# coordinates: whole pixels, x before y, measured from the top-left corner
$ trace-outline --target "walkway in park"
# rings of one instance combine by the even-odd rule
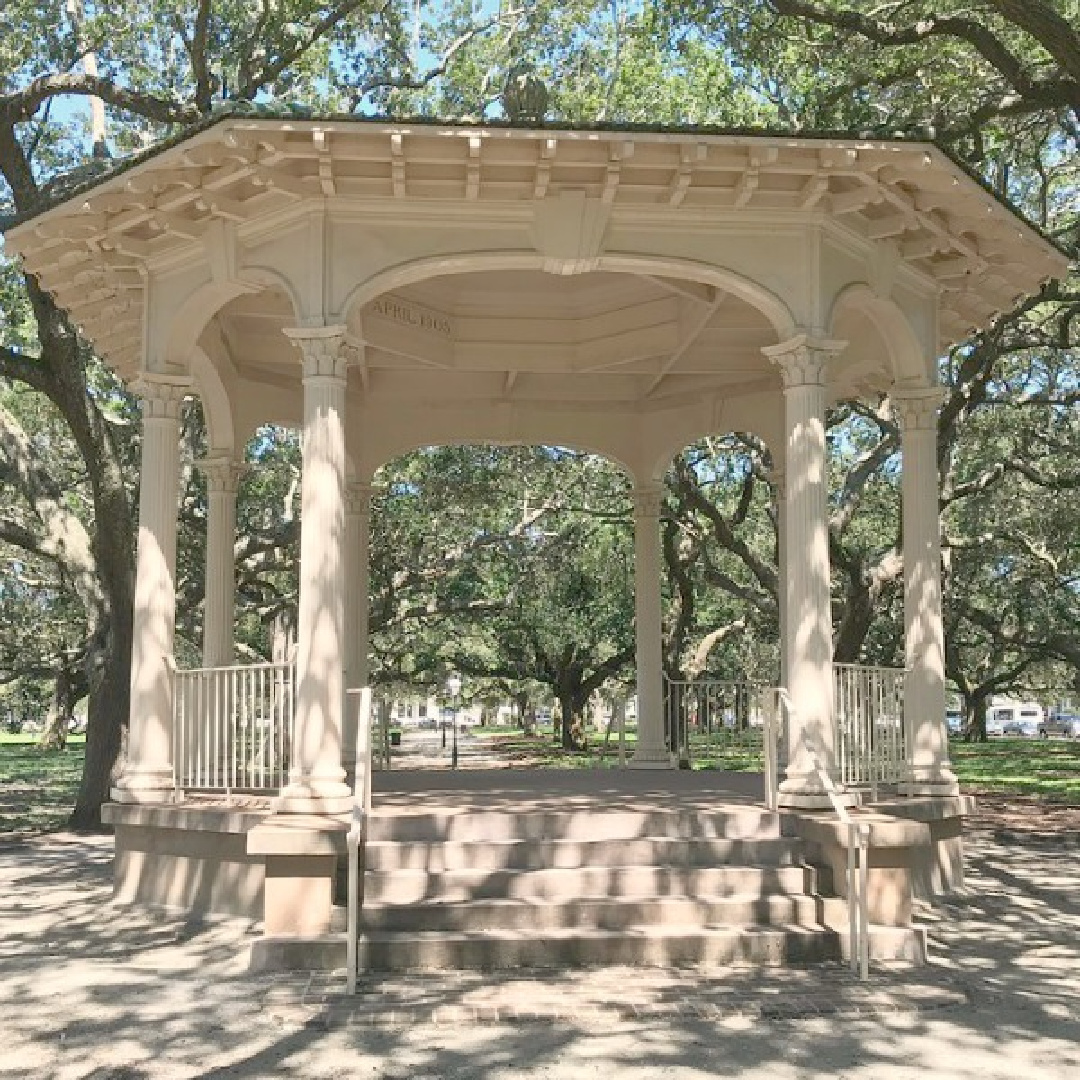
[[[365,979],[355,1000],[344,997],[340,977],[248,976],[236,955],[253,930],[235,919],[199,925],[109,905],[110,840],[61,835],[0,848],[0,1077],[60,1080],[170,1080],[174,1078],[367,1077],[389,1080],[622,1077],[843,1077],[850,1080],[1067,1078],[1080,1075],[1080,851],[1076,832],[1018,837],[989,829],[972,836],[968,894],[927,913],[936,958],[928,968],[879,970],[863,985],[842,969],[698,971],[620,970]]]

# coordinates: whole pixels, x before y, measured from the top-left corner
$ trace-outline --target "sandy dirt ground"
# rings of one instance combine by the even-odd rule
[[[926,968],[878,968],[864,985],[842,968],[779,970],[609,970],[366,978],[356,998],[343,995],[343,976],[251,976],[245,969],[244,949],[257,929],[237,919],[200,923],[113,906],[109,901],[110,839],[59,835],[0,846],[0,1077],[39,1080],[167,1080],[198,1077],[376,1078],[386,1080],[541,1078],[775,1078],[1021,1080],[1080,1078],[1080,835],[1068,816],[1032,815],[1032,807],[984,804],[970,839],[967,893],[923,911],[934,958]]]

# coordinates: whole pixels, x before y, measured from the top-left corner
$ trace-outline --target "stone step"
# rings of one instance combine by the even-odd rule
[[[741,962],[768,965],[839,961],[847,956],[847,935],[825,927],[717,927],[694,929],[660,926],[611,930],[578,928],[542,931],[493,930],[480,932],[367,933],[361,936],[358,953],[361,970],[389,971],[567,967],[591,965],[723,965]],[[315,939],[264,937],[252,944],[251,963],[252,970],[343,970],[347,954],[344,934]],[[925,934],[915,928],[871,927],[871,959],[925,961]]]
[[[778,814],[754,806],[728,806],[712,810],[664,810],[620,811],[572,810],[515,812],[501,811],[380,812],[376,809],[369,822],[368,841],[485,843],[518,840],[565,840],[588,841],[646,838],[745,840],[780,836],[780,819]]]
[[[800,846],[798,841],[776,837],[748,839],[684,839],[665,837],[636,838],[535,840],[512,839],[479,842],[383,841],[368,842],[365,849],[365,865],[369,871],[418,870],[434,873],[460,869],[485,870],[641,866],[653,867],[734,865],[739,866],[791,866],[799,862]]]
[[[514,930],[587,929],[619,930],[634,926],[670,926],[688,929],[720,926],[841,925],[847,914],[846,900],[804,895],[775,894],[764,896],[733,896],[720,899],[698,899],[667,897],[632,900],[574,899],[554,903],[517,900],[482,900],[465,903],[427,902],[409,905],[365,905],[361,921],[366,932]],[[344,931],[347,911],[339,907],[334,912],[334,928]]]
[[[816,892],[816,874],[812,867],[800,866],[755,867],[744,866],[674,867],[640,865],[607,867],[595,866],[525,870],[499,870],[455,869],[443,871],[405,870],[369,871],[365,876],[365,904],[415,904],[427,901],[454,903],[485,899],[509,899],[558,902],[567,900],[675,897],[714,899],[735,896],[763,896],[775,893],[800,894]]]

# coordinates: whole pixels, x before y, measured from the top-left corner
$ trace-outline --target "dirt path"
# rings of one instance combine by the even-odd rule
[[[33,1080],[175,1080],[198,1077],[468,1078],[472,1080],[662,1077],[843,1078],[850,1080],[1039,1080],[1080,1076],[1080,869],[1074,832],[1018,837],[1015,827],[987,812],[970,841],[969,894],[926,911],[935,959],[927,968],[876,970],[869,984],[857,984],[844,969],[691,971],[625,970],[369,979],[356,999],[344,997],[340,978],[248,977],[239,956],[254,928],[234,919],[198,925],[109,904],[110,841],[60,836],[0,848],[0,1076]]]

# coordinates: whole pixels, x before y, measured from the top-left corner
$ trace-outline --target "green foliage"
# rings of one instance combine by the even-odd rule
[[[430,4],[280,0],[273,4],[147,0],[55,5],[6,0],[0,20],[0,215],[31,206],[57,185],[94,174],[103,158],[142,148],[235,99],[312,109],[481,118],[502,116],[500,96],[510,70],[529,64],[549,88],[549,121],[745,125],[871,132],[929,132],[1066,246],[1078,244],[1080,41],[1075,0],[927,0],[867,5],[848,0],[760,0],[756,3],[543,1],[523,6],[456,0]],[[407,456],[383,472],[373,511],[372,624],[379,682],[437,686],[454,667],[486,687],[547,687],[573,714],[591,686],[626,677],[632,621],[631,533],[625,479],[595,457],[547,448],[444,447]],[[1080,683],[1077,626],[1078,342],[1080,285],[1072,279],[1019,308],[941,362],[947,399],[939,430],[947,584],[948,667],[969,705],[1000,689]],[[101,703],[91,730],[118,727],[125,704],[125,637],[115,614],[129,605],[139,420],[129,394],[76,340],[49,299],[0,259],[0,491],[0,680],[37,679],[40,697],[62,658],[79,666]],[[669,477],[663,528],[668,577],[666,669],[771,678],[776,669],[776,532],[767,450],[750,439],[722,434],[681,454]],[[902,652],[898,432],[885,403],[839,403],[830,416],[833,589],[838,659],[898,663]],[[267,428],[253,438],[239,502],[238,644],[242,657],[268,657],[286,636],[296,602],[299,448],[295,435]],[[181,654],[193,661],[200,642],[206,490],[199,473],[186,469],[179,554]],[[93,147],[87,102],[94,92],[107,104],[107,139]],[[192,411],[185,428],[188,463],[204,446],[200,418]],[[118,739],[89,754],[102,790]]]

